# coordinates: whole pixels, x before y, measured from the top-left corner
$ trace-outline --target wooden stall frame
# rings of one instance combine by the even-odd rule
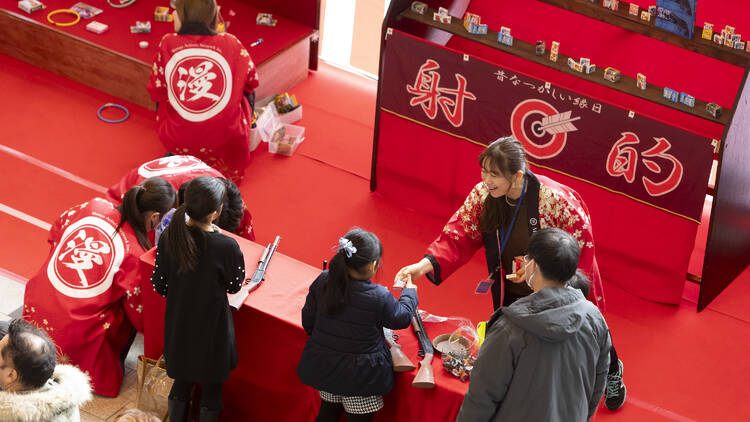
[[[454,16],[450,25],[436,22],[430,18],[434,10],[430,10],[421,15],[411,12],[409,0],[393,0],[383,22],[381,38],[385,41],[397,20],[407,18],[483,44],[496,49],[586,80],[726,126],[719,146],[716,178],[712,186],[707,186],[707,193],[714,195],[702,276],[686,273],[686,280],[701,284],[697,310],[701,311],[732,282],[734,278],[750,265],[750,181],[750,167],[746,164],[750,159],[750,87],[747,69],[732,108],[716,119],[705,112],[706,102],[696,99],[695,109],[664,100],[661,95],[662,88],[649,85],[645,91],[636,88],[635,79],[624,76],[618,84],[612,84],[603,80],[601,68],[591,76],[567,68],[567,57],[559,54],[558,63],[548,60],[549,51],[543,56],[534,55],[534,45],[515,38],[512,48],[496,42],[497,33],[489,30],[487,35],[470,34],[463,28],[462,20]],[[654,27],[653,19],[648,23],[627,15],[628,2],[620,2],[620,10],[616,12],[596,6],[582,0],[539,0],[546,3],[647,36],[741,67],[750,68],[750,53],[717,46],[707,40],[689,40]],[[377,176],[376,172],[379,131],[379,115],[382,77],[378,85],[370,186],[371,191],[377,190]],[[732,152],[727,160],[723,159],[728,136],[739,133],[737,139],[729,148]],[[384,71],[384,58],[385,42],[381,42],[379,73]],[[722,171],[731,181],[720,187]],[[735,249],[729,248],[732,241],[739,242],[741,247]],[[736,113],[737,108],[747,105],[746,113]],[[701,27],[696,27],[696,35],[700,35]],[[727,239],[726,233],[731,233],[733,239]],[[743,224],[743,218],[748,220],[748,224]],[[746,199],[741,204],[738,199]]]
[[[151,71],[151,64],[99,45],[66,32],[43,24],[15,12],[0,9],[0,53],[10,56],[151,110],[155,110],[155,105],[151,100],[146,88]],[[256,66],[260,80],[273,82],[262,84],[256,91],[256,97],[260,99],[286,91],[306,79],[310,68],[318,63],[311,61],[313,54],[317,60],[317,30]]]

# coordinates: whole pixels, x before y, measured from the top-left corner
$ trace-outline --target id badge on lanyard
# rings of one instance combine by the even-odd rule
[[[507,232],[503,232],[501,240],[500,229],[496,230],[496,235],[498,246],[498,265],[487,277],[479,282],[475,290],[475,294],[484,294],[488,292],[494,282],[493,276],[499,272],[500,275],[499,280],[503,285],[506,276],[502,266],[502,253],[509,239],[517,217],[523,199],[526,192],[527,181],[525,177],[521,195],[515,207],[513,215],[509,226]],[[504,286],[501,287],[501,297],[504,292]],[[514,261],[514,268],[516,263]]]

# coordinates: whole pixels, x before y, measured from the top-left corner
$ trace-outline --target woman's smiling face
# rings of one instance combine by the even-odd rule
[[[504,196],[509,190],[511,186],[511,181],[506,178],[494,165],[493,167],[491,161],[488,157],[482,164],[481,171],[481,177],[483,182],[488,189],[491,197],[496,198]]]

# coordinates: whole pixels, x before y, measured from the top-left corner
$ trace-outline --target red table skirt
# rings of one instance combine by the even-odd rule
[[[313,421],[321,403],[316,390],[301,383],[296,373],[297,365],[308,337],[301,326],[301,311],[309,286],[321,271],[277,252],[269,266],[266,281],[250,295],[241,309],[233,314],[240,363],[224,386],[224,409],[221,419],[226,421]],[[432,364],[435,375],[437,388],[427,390],[414,388],[410,385],[417,371],[396,374],[396,386],[385,398],[385,407],[377,413],[376,420],[381,421],[450,421],[454,420],[468,386],[446,372],[442,367],[439,357],[435,357]],[[145,355],[158,359],[163,345],[165,299],[158,295],[150,284],[155,251],[151,250],[141,257]],[[248,272],[254,269],[264,247],[244,239],[235,237],[243,251]],[[411,329],[398,331],[404,353],[416,364],[419,360],[417,340]]]

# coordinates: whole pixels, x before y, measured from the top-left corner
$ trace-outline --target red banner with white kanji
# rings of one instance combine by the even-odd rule
[[[394,30],[386,41],[385,58],[389,71],[382,75],[381,110],[476,144],[485,145],[502,136],[512,135],[522,142],[531,163],[582,180],[613,192],[697,222],[700,218],[713,158],[714,149],[710,139],[652,119],[472,57],[459,54]]]

